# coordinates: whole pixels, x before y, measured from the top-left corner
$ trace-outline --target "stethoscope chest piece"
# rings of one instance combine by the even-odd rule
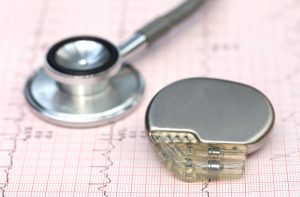
[[[40,117],[58,125],[72,127],[85,127],[96,126],[106,124],[123,117],[134,109],[140,101],[144,91],[144,81],[140,74],[131,65],[121,65],[119,55],[118,49],[108,41],[99,38],[87,36],[75,37],[59,42],[52,47],[49,51],[46,58],[46,65],[35,73],[28,81],[25,87],[25,93],[26,99],[33,110]]]
[[[248,154],[252,153],[259,149],[266,141],[274,122],[274,113],[273,108],[269,100],[259,91],[249,86],[234,82],[216,79],[202,78],[192,78],[176,82],[162,89],[153,99],[149,105],[146,115],[146,127],[150,138],[158,151],[159,155],[166,164],[167,168],[174,172],[176,176],[183,180],[190,181],[195,181],[200,180],[204,177],[213,178],[235,178],[241,176],[244,168],[244,162]]]
[[[52,46],[46,56],[46,61],[44,67],[35,73],[27,82],[25,88],[25,97],[30,106],[37,115],[55,124],[70,127],[87,127],[107,124],[125,116],[134,109],[140,101],[144,91],[144,83],[140,74],[132,66],[122,64],[121,61],[134,51],[147,45],[151,44],[201,7],[205,0],[186,0],[178,6],[171,10],[165,14],[158,17],[141,28],[118,46],[112,44],[106,40],[100,38],[89,36],[79,36],[66,39],[59,42]]]

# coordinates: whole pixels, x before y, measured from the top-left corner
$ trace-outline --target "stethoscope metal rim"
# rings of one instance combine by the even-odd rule
[[[59,42],[50,48],[47,54],[45,59],[46,63],[44,67],[48,75],[57,81],[65,84],[76,85],[88,85],[97,83],[105,81],[109,79],[116,74],[119,70],[121,66],[121,58],[120,53],[116,46],[108,41],[104,39],[93,36],[83,35],[85,36],[76,36],[65,39]],[[78,70],[67,69],[55,61],[55,54],[59,49],[65,45],[77,41],[92,41],[100,44],[105,46],[110,52],[111,57],[104,65],[100,65],[96,68],[92,69]]]
[[[88,75],[92,75],[103,72],[104,71],[115,65],[119,58],[119,54],[118,50],[113,44],[106,40],[97,37],[91,36],[77,36],[75,37],[71,37],[58,42],[51,47],[48,52],[46,56],[46,61],[50,67],[57,71],[69,75],[77,76]],[[108,61],[105,64],[92,69],[78,70],[74,69],[66,68],[58,64],[56,60],[55,61],[55,56],[58,50],[63,46],[69,43],[71,43],[77,41],[81,41],[79,40],[89,41],[93,41],[100,44],[105,46],[109,51],[110,53],[110,57]]]
[[[51,95],[49,94],[47,90],[43,90],[44,87],[39,87],[40,91],[42,91],[44,95],[44,100],[39,99],[33,94],[38,91],[33,91],[33,83],[37,82],[37,78],[40,77],[45,79],[46,74],[43,67],[39,70],[27,81],[24,92],[27,101],[31,107],[32,110],[38,117],[56,125],[69,127],[80,128],[99,126],[107,124],[122,118],[133,111],[137,107],[141,100],[143,95],[145,86],[143,77],[139,73],[139,72],[129,65],[124,65],[121,69],[119,73],[114,77],[111,80],[117,79],[119,76],[125,73],[130,77],[135,79],[135,87],[132,91],[129,97],[120,103],[116,103],[114,107],[106,111],[98,111],[97,113],[83,114],[70,113],[66,113],[62,111],[52,110],[56,103],[50,102],[47,105],[40,103],[48,99],[51,99]],[[88,101],[86,102],[100,103],[103,105],[102,99],[110,99],[111,90],[107,90],[100,93],[102,95],[98,97],[94,95],[94,96],[79,97],[84,104],[84,100]],[[47,80],[52,80],[51,83],[55,83],[55,81],[49,77]],[[65,94],[65,96],[72,96],[67,94],[60,91],[60,94]]]
[[[165,14],[148,23],[143,27],[137,31],[126,41],[117,47],[109,42],[100,38],[88,36],[78,36],[61,41],[51,47],[46,57],[46,62],[45,66],[28,79],[25,89],[25,95],[26,99],[38,116],[55,124],[70,127],[86,127],[102,125],[110,122],[122,117],[132,111],[139,102],[144,91],[144,81],[142,77],[135,69],[130,66],[122,66],[121,59],[139,48],[146,45],[150,45],[167,32],[198,9],[206,0],[186,0],[181,4]]]

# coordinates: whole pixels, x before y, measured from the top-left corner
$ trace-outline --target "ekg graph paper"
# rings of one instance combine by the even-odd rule
[[[0,185],[0,195],[5,196],[131,196],[163,197],[170,196],[211,197],[243,196],[252,197],[256,196],[269,197],[281,196],[300,197],[300,191],[300,0],[209,0],[202,9],[160,41],[147,50],[134,56],[130,60],[143,75],[146,82],[146,93],[141,105],[134,113],[122,120],[103,127],[88,129],[71,129],[54,126],[39,119],[30,112],[23,96],[23,89],[26,79],[39,67],[43,65],[44,55],[51,44],[65,37],[76,35],[95,35],[110,39],[116,43],[120,43],[144,23],[175,6],[180,0],[88,0],[84,1],[74,0],[2,0],[0,8]],[[266,94],[273,103],[276,113],[276,122],[271,136],[262,149],[248,157],[244,177],[239,180],[215,181],[205,181],[194,183],[188,183],[180,181],[167,171],[151,147],[144,130],[144,116],[146,107],[153,96],[167,84],[188,77],[211,77],[237,81],[254,86]]]

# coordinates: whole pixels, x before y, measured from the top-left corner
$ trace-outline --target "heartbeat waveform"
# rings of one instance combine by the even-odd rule
[[[299,162],[298,157],[299,159],[298,154],[299,156],[299,151],[294,151],[292,152],[285,153],[283,154],[279,154],[273,155],[270,159],[270,161],[280,162],[297,163]],[[291,159],[297,159],[295,160],[289,160]]]
[[[113,167],[113,161],[111,160],[110,153],[115,149],[115,145],[113,143],[114,124],[114,123],[113,122],[110,128],[110,131],[108,141],[108,145],[109,145],[108,149],[104,152],[103,151],[102,155],[106,160],[106,162],[107,164],[103,166],[99,166],[100,169],[101,167],[100,173],[101,173],[105,176],[106,182],[105,180],[99,188],[98,186],[98,190],[102,192],[104,196],[108,197],[106,189],[105,189],[110,182],[111,184],[111,179],[109,176],[108,172],[107,172],[112,165]]]
[[[99,172],[105,177],[105,181],[102,183],[88,183],[91,185],[101,185],[101,186],[97,188],[104,196],[108,197],[106,188],[112,181],[112,180],[109,175],[108,171],[114,164],[113,160],[112,160],[110,155],[112,151],[116,148],[115,142],[120,142],[124,140],[126,138],[137,138],[137,131],[129,131],[129,134],[126,134],[127,130],[126,129],[122,129],[118,131],[117,137],[114,136],[115,132],[114,133],[114,128],[115,124],[113,123],[112,123],[109,134],[104,138],[100,138],[99,140],[108,142],[107,143],[108,147],[107,149],[95,149],[92,151],[102,152],[102,154],[101,154],[105,159],[105,161],[106,165],[92,166],[90,167],[95,168],[100,168]],[[138,137],[144,138],[144,136],[142,135]]]
[[[13,141],[13,148],[8,152],[9,158],[9,165],[4,170],[5,176],[6,176],[4,184],[0,187],[0,189],[2,197],[6,196],[5,195],[5,189],[8,185],[10,180],[9,178],[10,176],[10,172],[13,167],[13,156],[17,149],[17,144],[19,137],[22,133],[21,122],[24,120],[25,116],[24,110],[25,106],[25,104],[14,104],[14,103],[10,105],[15,105],[18,107],[19,111],[19,116],[16,118],[5,118],[6,121],[12,121],[15,123],[17,130],[18,131],[11,136],[11,140]],[[26,64],[31,70],[32,66],[36,59],[37,55],[37,53],[40,48],[38,45],[40,44],[40,39],[43,32],[44,22],[46,16],[48,5],[48,1],[43,1],[42,7],[40,11],[39,21],[36,30],[34,38],[36,38],[34,40],[33,47],[38,50],[33,50],[33,54],[31,59],[29,60],[30,64]],[[15,90],[18,91],[20,90]]]
[[[9,160],[9,164],[4,170],[5,176],[5,180],[4,184],[0,187],[0,189],[2,193],[2,197],[6,196],[5,195],[5,189],[8,185],[10,180],[10,172],[13,167],[13,156],[17,149],[17,142],[19,137],[22,132],[21,123],[24,119],[25,118],[24,107],[26,107],[22,104],[18,109],[20,110],[19,112],[19,116],[15,118],[6,118],[6,120],[12,120],[16,126],[17,130],[17,132],[13,134],[11,138],[10,138],[13,142],[13,148],[8,152]]]
[[[286,122],[293,118],[295,118],[295,116],[296,116],[300,113],[297,111],[293,111],[295,112],[292,112],[285,117],[283,118],[282,119],[283,122]]]
[[[207,190],[210,182],[212,180],[208,179],[208,181],[204,183],[204,185],[202,189],[201,190],[201,191],[206,193],[207,195],[207,197],[211,196],[210,195],[209,191]]]
[[[102,138],[98,140],[103,140],[107,141],[108,145],[108,148],[106,149],[97,149],[93,151],[99,151],[103,153],[101,155],[105,158],[106,162],[106,165],[94,166],[91,167],[101,168],[99,172],[105,177],[105,180],[102,184],[101,182],[101,186],[97,188],[100,192],[102,192],[104,196],[108,197],[106,188],[111,181],[112,181],[109,175],[108,171],[113,164],[114,164],[110,156],[110,154],[115,148],[115,144],[112,142],[115,140],[122,141],[125,137],[124,132],[119,132],[119,136],[121,136],[117,139],[114,138],[114,127],[115,123],[112,123],[110,127],[110,131],[107,138],[104,139]],[[100,185],[98,184],[97,184],[95,185]]]

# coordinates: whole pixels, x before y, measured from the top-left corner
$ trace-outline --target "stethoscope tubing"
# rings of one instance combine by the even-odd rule
[[[164,15],[161,16],[148,23],[143,27],[138,30],[130,37],[119,46],[120,54],[123,58],[135,50],[146,44],[146,45],[150,45],[156,41],[156,40],[164,35],[168,32],[175,26],[193,13],[199,8],[201,7],[206,0],[187,0],[175,8]]]

